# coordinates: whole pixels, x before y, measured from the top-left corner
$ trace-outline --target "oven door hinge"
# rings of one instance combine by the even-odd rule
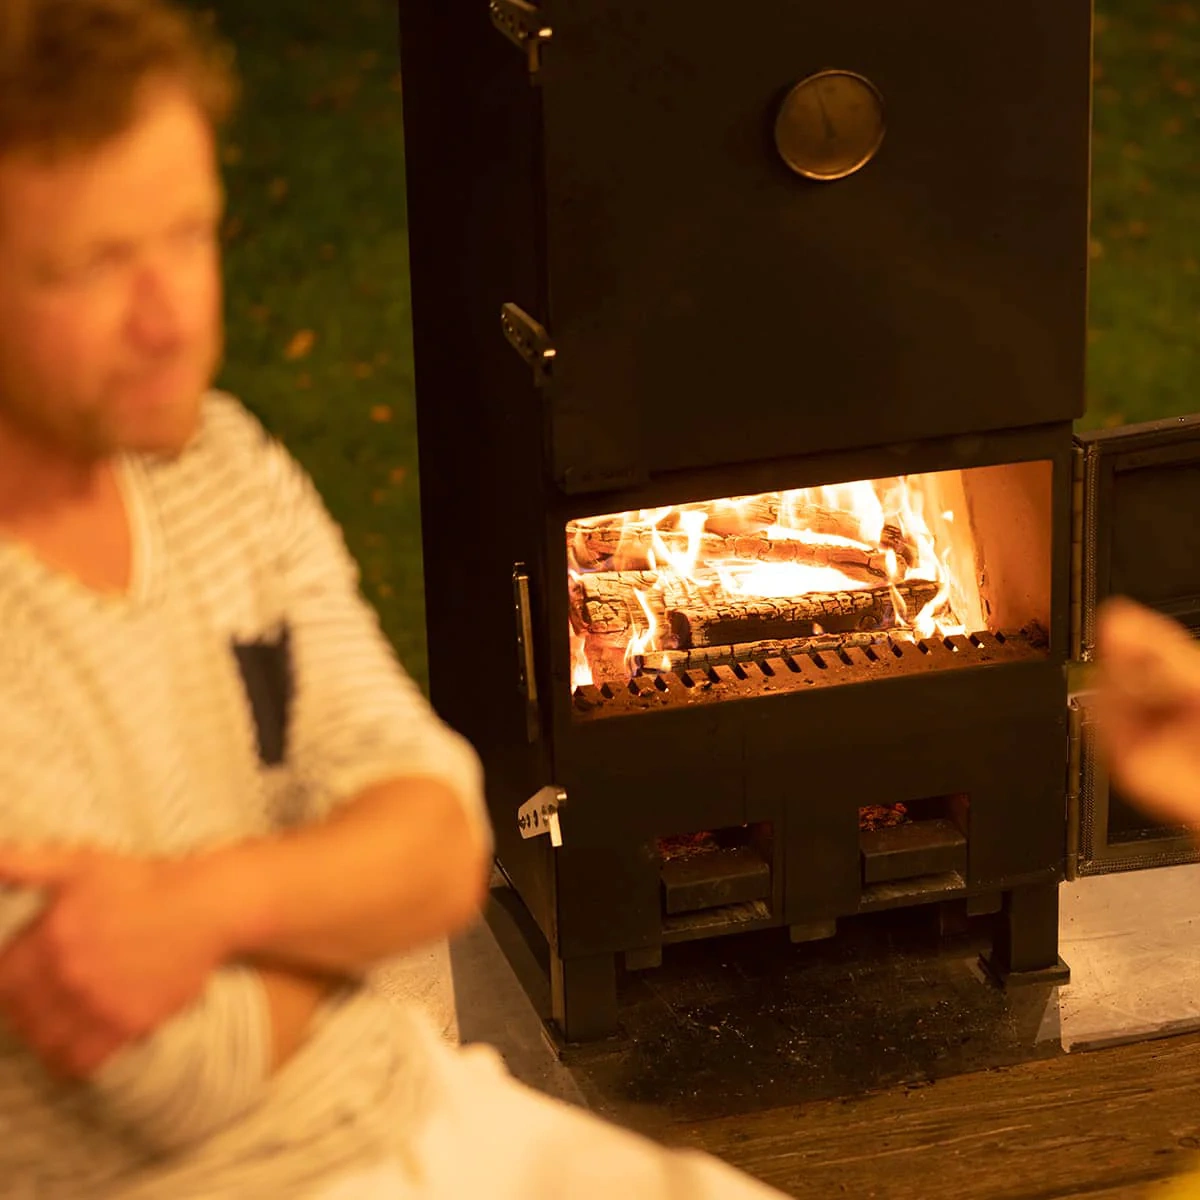
[[[518,691],[524,701],[526,718],[526,733],[529,744],[535,744],[540,738],[540,726],[539,703],[533,648],[533,627],[531,606],[529,574],[524,563],[516,563],[513,568],[512,579],[518,655]]]
[[[551,368],[556,357],[556,350],[546,329],[516,304],[506,302],[501,309],[501,324],[505,337],[522,358],[533,370],[535,382],[539,387],[548,382]]]
[[[1090,658],[1086,614],[1085,584],[1086,536],[1085,524],[1087,501],[1088,454],[1084,447],[1076,443],[1072,450],[1072,466],[1069,609],[1070,655],[1072,661],[1081,662]]]
[[[492,22],[512,43],[525,52],[531,81],[537,82],[541,67],[542,48],[552,37],[552,30],[542,19],[538,9],[524,0],[489,0],[489,11]]]
[[[1071,696],[1068,705],[1068,762],[1066,788],[1066,880],[1071,881],[1077,880],[1079,873],[1081,816],[1082,772],[1083,707],[1078,698]]]

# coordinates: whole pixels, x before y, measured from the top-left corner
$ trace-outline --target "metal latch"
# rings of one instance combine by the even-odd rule
[[[526,53],[530,75],[535,80],[540,71],[542,47],[552,38],[552,30],[542,20],[538,9],[524,0],[489,0],[489,11],[492,22],[507,38]]]
[[[558,815],[567,802],[567,793],[561,788],[551,785],[541,789],[529,800],[522,804],[518,811],[518,824],[523,840],[545,834],[549,836],[554,847],[562,847],[563,841]]]
[[[531,316],[514,303],[504,303],[501,312],[501,325],[506,338],[533,370],[536,384],[540,386],[548,381],[551,367],[556,356],[555,348],[546,329]]]

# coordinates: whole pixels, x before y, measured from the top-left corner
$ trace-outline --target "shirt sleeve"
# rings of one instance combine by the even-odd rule
[[[304,818],[320,818],[370,785],[401,777],[429,777],[447,784],[460,799],[482,846],[491,849],[492,837],[486,810],[480,761],[469,743],[440,719],[399,662],[381,628],[377,614],[361,595],[359,569],[308,475],[277,440],[264,434],[260,477],[268,489],[274,562],[278,563],[292,652],[293,692],[287,757],[306,797]]]

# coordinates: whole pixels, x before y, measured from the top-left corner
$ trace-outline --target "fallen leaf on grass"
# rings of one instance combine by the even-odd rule
[[[286,178],[278,177],[271,181],[268,187],[268,196],[272,203],[280,203],[287,197],[290,187],[288,180]]]
[[[398,486],[403,483],[407,475],[405,467],[393,467],[389,473],[389,480],[391,484]]]
[[[285,358],[292,362],[303,358],[310,354],[316,342],[316,335],[314,331],[306,329],[295,333],[285,349]]]
[[[370,411],[370,419],[376,423],[387,423],[391,421],[393,415],[392,410],[389,405],[374,405]]]

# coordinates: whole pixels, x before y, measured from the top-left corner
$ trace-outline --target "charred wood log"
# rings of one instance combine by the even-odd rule
[[[894,524],[884,525],[880,540],[880,546],[883,551],[890,549],[896,553],[900,563],[910,567],[916,564],[918,557],[916,546],[906,538],[902,530]]]
[[[645,612],[638,598],[639,591],[658,619],[666,616],[662,592],[656,587],[659,577],[657,573],[646,571],[623,571],[619,572],[598,572],[576,578],[571,583],[572,606],[583,628],[590,634],[613,634],[644,627],[646,623]]]
[[[699,563],[736,560],[768,562],[792,562],[833,567],[857,581],[866,582],[886,580],[888,576],[886,547],[875,550],[859,546],[809,542],[787,537],[768,537],[764,531],[739,534],[703,533],[695,546],[683,530],[655,531],[646,526],[640,529],[597,526],[590,528],[576,527],[572,533],[571,548],[575,563],[584,571],[598,567],[621,572],[653,570],[664,565],[662,550],[681,555],[693,550]]]
[[[740,643],[722,646],[699,646],[684,650],[668,650],[649,653],[644,658],[642,669],[646,671],[701,669],[713,666],[760,662],[770,658],[785,658],[792,655],[820,652],[831,652],[858,647],[886,645],[890,637],[901,635],[904,631],[895,630],[888,632],[859,632],[815,635],[811,637]]]
[[[895,620],[893,595],[898,596],[909,614],[914,615],[938,594],[937,583],[913,581],[895,586],[833,593],[811,593],[800,597],[771,599],[757,598],[725,599],[708,603],[691,601],[684,607],[667,604],[667,618],[676,644],[679,649],[812,636],[818,632],[845,632],[878,629]]]
[[[757,533],[778,523],[780,508],[780,494],[770,493],[737,501],[733,500],[716,502],[708,508],[708,516],[705,527],[706,532],[724,536],[733,536]]]

